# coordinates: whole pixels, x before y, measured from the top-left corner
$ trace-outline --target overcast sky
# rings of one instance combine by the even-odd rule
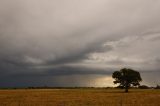
[[[146,84],[152,86],[156,86],[156,84],[160,84],[160,41],[160,0],[0,0],[0,87],[36,86],[41,86],[45,85],[50,86],[113,86],[113,80],[110,75],[115,71],[125,67],[134,69],[140,72],[143,80],[142,84]]]

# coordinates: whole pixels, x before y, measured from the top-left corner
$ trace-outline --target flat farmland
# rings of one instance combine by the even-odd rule
[[[150,90],[145,90],[133,89],[129,90],[129,93],[124,93],[123,90],[115,89],[18,89],[16,90],[0,90],[0,106],[160,106],[160,90],[154,90],[148,89]]]

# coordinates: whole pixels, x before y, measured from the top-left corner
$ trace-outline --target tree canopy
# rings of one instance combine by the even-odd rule
[[[120,71],[116,71],[112,74],[112,78],[113,78],[116,80],[112,83],[116,84],[119,83],[119,86],[123,88],[125,88],[125,92],[128,92],[128,88],[132,86],[138,86],[141,84],[138,82],[142,81],[142,79],[139,72],[132,69],[126,68],[121,69]]]

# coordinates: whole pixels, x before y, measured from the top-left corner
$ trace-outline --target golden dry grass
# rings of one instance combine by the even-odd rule
[[[28,90],[22,89],[24,90],[0,90],[0,106],[160,106],[160,90],[130,90],[129,93],[125,93],[124,94],[122,90],[112,89],[38,89]]]

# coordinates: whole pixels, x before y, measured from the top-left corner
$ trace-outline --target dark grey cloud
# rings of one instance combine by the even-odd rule
[[[94,81],[97,78],[101,78],[103,75],[103,77],[110,76],[112,72],[111,70],[105,71],[107,70],[99,69],[85,68],[79,67],[65,66],[61,66],[59,67],[43,69],[27,69],[24,71],[22,71],[24,69],[19,69],[17,70],[21,70],[21,73],[20,71],[15,73],[8,73],[0,75],[0,83],[1,87],[12,87],[16,86],[19,87],[38,86],[97,86]]]
[[[47,83],[50,85],[57,82],[57,85],[63,85],[68,75],[71,80],[73,76],[79,76],[77,80],[80,85],[87,84],[80,76],[86,79],[88,75],[98,76],[98,78],[103,77],[103,75],[107,75],[113,71],[123,67],[130,67],[141,71],[150,70],[159,70],[159,57],[160,49],[159,51],[160,23],[160,16],[158,12],[160,9],[160,1],[156,0],[155,1],[151,0],[136,0],[132,1],[124,0],[119,1],[115,0],[87,0],[83,1],[73,0],[55,0],[51,1],[33,0],[29,0],[25,1],[17,0],[12,1],[8,0],[1,0],[0,4],[0,68],[1,86],[13,85],[20,86],[24,81],[26,85],[41,85]],[[52,77],[56,77],[55,82],[50,81]],[[89,78],[96,82],[94,77]],[[68,85],[72,86],[71,82],[68,82]],[[9,81],[14,79],[13,83]],[[77,85],[75,81],[73,85]],[[61,76],[65,76],[62,79]],[[67,81],[65,85],[67,87]],[[109,85],[112,82],[108,82]]]

